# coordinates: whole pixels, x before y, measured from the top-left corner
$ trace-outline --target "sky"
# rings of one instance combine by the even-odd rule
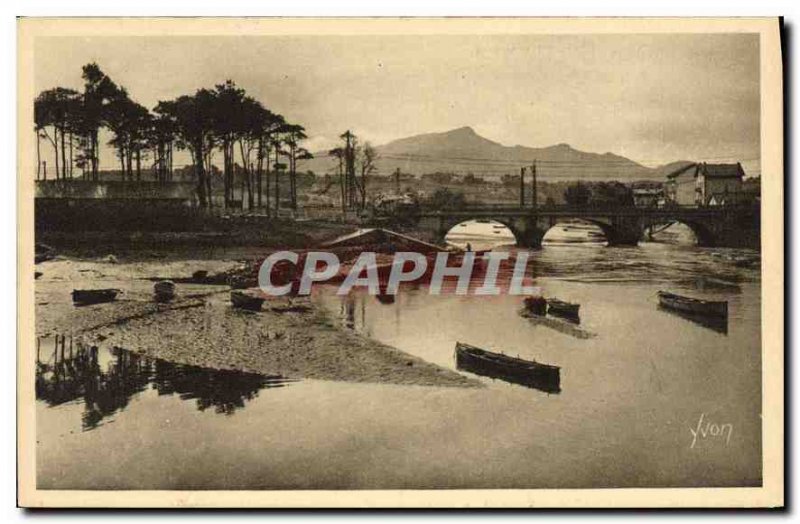
[[[159,100],[171,99],[231,79],[270,109],[305,127],[309,136],[306,147],[313,151],[331,149],[344,129],[350,129],[363,139],[378,144],[416,134],[444,131],[468,125],[485,137],[503,144],[542,147],[566,142],[576,149],[599,153],[612,152],[651,167],[681,159],[714,162],[742,162],[749,175],[759,170],[759,36],[751,34],[567,35],[284,36],[40,37],[35,43],[34,70],[36,92],[57,86],[81,89],[81,66],[93,61],[136,100],[151,109]],[[117,167],[111,150],[101,154],[101,169]]]

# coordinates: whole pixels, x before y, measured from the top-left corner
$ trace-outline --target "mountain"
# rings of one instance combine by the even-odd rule
[[[536,160],[538,177],[543,180],[571,179],[632,181],[637,180],[663,180],[664,174],[660,169],[649,168],[624,157],[610,153],[601,154],[579,151],[566,144],[537,148],[521,146],[505,146],[480,136],[470,127],[462,127],[450,131],[417,135],[396,140],[374,148],[378,151],[377,175],[388,175],[398,168],[404,173],[420,174],[440,172],[481,175],[488,178],[518,173],[521,166],[529,166]],[[337,172],[338,161],[323,151],[314,154],[315,159],[298,163],[298,170],[311,170],[318,174]]]

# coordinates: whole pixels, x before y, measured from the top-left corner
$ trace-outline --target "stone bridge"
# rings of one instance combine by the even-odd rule
[[[694,232],[699,246],[738,247],[758,247],[760,236],[760,212],[758,206],[673,207],[655,208],[623,207],[591,207],[549,206],[536,208],[502,205],[483,205],[440,210],[421,209],[416,229],[435,242],[443,243],[445,235],[454,227],[464,221],[479,219],[493,220],[502,223],[512,231],[519,246],[540,248],[545,233],[556,224],[570,219],[578,219],[598,226],[603,232],[610,246],[635,246],[649,227],[656,225],[677,222],[687,225]]]

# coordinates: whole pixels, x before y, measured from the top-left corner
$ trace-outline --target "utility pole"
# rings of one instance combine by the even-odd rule
[[[348,129],[342,136],[345,140],[345,166],[347,183],[349,206],[354,208],[355,202],[355,192],[356,188],[355,171],[354,135]]]
[[[397,167],[394,174],[395,175],[395,179],[396,193],[399,197],[401,189],[400,186],[400,169],[401,168]]]
[[[525,174],[525,167],[521,167],[520,170],[520,207],[523,208],[525,207],[525,180],[524,182]]]
[[[538,202],[537,199],[537,171],[536,160],[534,160],[531,168],[532,170],[532,199],[533,209],[536,210]]]

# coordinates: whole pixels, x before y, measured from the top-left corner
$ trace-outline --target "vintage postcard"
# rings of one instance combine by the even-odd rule
[[[692,19],[469,19],[249,19],[23,18],[18,21],[19,383],[19,505],[29,507],[774,507],[784,505],[783,142],[781,23],[778,18]]]

